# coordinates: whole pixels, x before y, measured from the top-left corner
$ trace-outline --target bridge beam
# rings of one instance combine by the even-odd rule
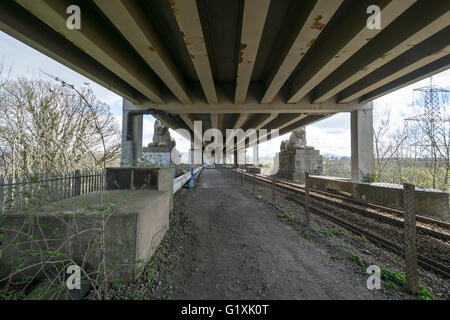
[[[160,91],[158,79],[151,74],[148,67],[142,60],[136,57],[132,50],[129,50],[127,43],[118,37],[103,23],[101,23],[101,16],[90,7],[89,2],[82,6],[82,14],[83,27],[75,32],[67,29],[66,21],[67,17],[67,8],[73,3],[69,0],[52,1],[36,0],[16,0],[17,3],[41,20],[87,54],[113,72],[131,85],[154,103],[165,104],[160,95]]]
[[[255,62],[268,11],[270,3],[270,0],[247,0],[244,4],[243,20],[242,25],[242,31],[240,45],[240,51],[236,83],[235,100],[235,104],[241,104],[245,102],[246,96]]]
[[[369,41],[382,31],[382,29],[371,29],[367,28],[367,17],[363,13],[372,2],[366,1],[346,2],[339,8],[336,19],[325,28],[329,29],[332,28],[333,32],[326,33],[316,41],[308,52],[308,56],[302,59],[301,67],[293,77],[290,87],[290,97],[287,102],[290,103],[296,103],[310,92],[335,70],[358,51]],[[402,1],[384,1],[380,2],[381,10],[380,14],[383,18],[383,26],[386,27],[410,7],[417,0],[406,0]],[[341,15],[340,10],[346,11]],[[347,36],[336,36],[336,34]]]
[[[344,63],[314,89],[313,100],[314,103],[321,103],[326,101],[343,90],[366,76],[370,73],[388,63],[438,32],[446,28],[450,19],[450,3],[445,1],[439,1],[430,6],[428,1],[418,1],[413,6],[397,19],[388,26],[365,46]]]
[[[94,0],[96,4],[108,18],[118,29],[167,86],[176,97],[184,104],[190,104],[191,102],[187,92],[186,86],[182,77],[171,58],[170,55],[146,16],[144,9],[137,0],[110,0],[106,1],[98,0]]]
[[[186,46],[202,87],[208,103],[217,103],[218,101],[210,64],[199,15],[197,5],[195,0],[187,0],[183,1],[171,1],[171,5],[180,30],[182,32]]]
[[[298,32],[293,32],[287,35],[288,40],[283,48],[279,53],[281,63],[272,68],[266,80],[266,90],[261,101],[264,104],[271,103],[280,90],[307,52],[336,12],[343,1],[341,0],[319,0],[314,3],[311,1],[298,2],[294,8],[297,12],[292,28]]]

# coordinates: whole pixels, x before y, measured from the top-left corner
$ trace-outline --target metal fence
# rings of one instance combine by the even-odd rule
[[[13,212],[27,209],[40,204],[46,201],[53,201],[60,200],[86,194],[87,193],[101,190],[104,185],[104,175],[102,172],[87,170],[76,170],[75,172],[62,175],[50,174],[46,174],[23,177],[13,176],[15,177],[0,177],[0,214]]]
[[[365,182],[372,182],[401,185],[408,183],[424,188],[434,189],[447,192],[450,192],[450,181],[447,168],[442,159],[435,162],[430,159],[424,158],[420,159],[412,158],[403,158],[375,159],[374,173],[371,175],[365,175],[359,172],[352,172],[351,163],[351,159],[347,157],[341,158],[323,158],[323,170],[322,175],[326,176],[357,180]]]

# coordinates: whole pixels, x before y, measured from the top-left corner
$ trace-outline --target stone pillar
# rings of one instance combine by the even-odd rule
[[[143,114],[133,115],[132,111],[134,108],[133,104],[129,101],[123,98],[122,135],[121,163],[121,167],[127,167],[134,166],[136,161],[140,158],[142,150],[143,124]]]
[[[351,157],[352,181],[357,182],[363,181],[365,177],[373,176],[374,172],[373,138],[373,103],[371,102],[352,112],[351,113]]]
[[[246,152],[245,153],[246,149],[244,148],[238,150],[238,165],[240,166],[244,164],[245,164],[246,160],[245,158],[247,157]]]

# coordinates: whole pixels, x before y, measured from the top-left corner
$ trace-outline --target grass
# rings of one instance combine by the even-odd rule
[[[294,221],[295,217],[285,213],[279,213],[279,217],[282,219],[284,219],[289,222],[290,222],[290,223]]]
[[[355,262],[359,265],[362,266],[363,264],[362,260],[360,255],[354,254],[352,254],[351,259],[351,260]]]
[[[369,243],[370,241],[363,235],[355,236],[357,235],[353,236],[353,239],[364,243]]]
[[[345,233],[345,230],[341,228],[323,228],[321,229],[316,231],[320,237],[333,237],[346,234]]]
[[[386,281],[385,283],[387,287],[396,290],[405,289],[406,285],[406,275],[403,273],[391,271],[385,268],[381,268],[381,278]],[[418,288],[418,298],[422,300],[434,300],[435,297],[431,291],[425,286],[419,283]]]
[[[309,231],[303,231],[299,232],[299,235],[306,239],[310,239],[311,237],[311,235]]]
[[[329,257],[334,260],[337,260],[339,257],[340,256],[336,253],[333,254]]]
[[[344,242],[340,244],[340,247],[345,249],[348,248],[348,244]]]

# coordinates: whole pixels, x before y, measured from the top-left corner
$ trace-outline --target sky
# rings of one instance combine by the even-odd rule
[[[3,65],[3,73],[12,78],[19,76],[34,78],[39,78],[51,80],[45,73],[57,76],[67,82],[81,88],[85,82],[89,83],[91,88],[98,99],[110,106],[110,111],[117,119],[120,129],[122,124],[122,98],[114,93],[28,46],[0,31],[0,61]],[[340,113],[306,127],[308,145],[313,146],[323,154],[331,154],[341,156],[350,156],[350,113]],[[374,101],[374,115],[381,114],[386,109],[390,109],[390,119],[393,127],[401,127],[404,119],[412,109],[409,107],[413,100],[413,89],[430,84],[430,79],[425,79],[384,96]],[[261,157],[268,157],[273,156],[279,151],[279,147],[282,140],[288,139],[290,133],[260,145],[259,153]],[[149,115],[145,115],[144,120],[143,145],[147,145],[152,140],[154,119]],[[450,89],[450,69],[433,76],[433,84]],[[171,136],[177,141],[177,149],[182,153],[187,153],[190,147],[190,143],[171,129]]]

